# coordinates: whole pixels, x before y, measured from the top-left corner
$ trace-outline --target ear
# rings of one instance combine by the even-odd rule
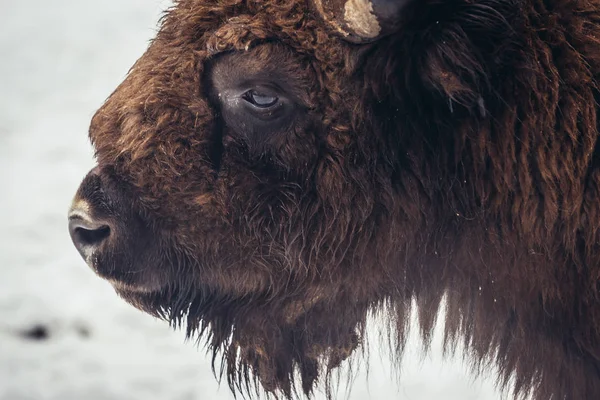
[[[400,27],[401,12],[413,0],[312,0],[316,9],[323,19],[343,36],[345,40],[355,43],[363,43],[372,42],[377,40],[396,31]]]

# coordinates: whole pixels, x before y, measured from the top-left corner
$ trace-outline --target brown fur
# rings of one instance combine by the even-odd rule
[[[123,82],[94,117],[90,132],[101,171],[100,179],[84,181],[79,196],[104,205],[104,214],[114,220],[110,246],[93,261],[99,274],[118,282],[117,292],[137,307],[179,324],[185,319],[189,335],[204,334],[233,391],[247,392],[259,381],[266,390],[293,396],[298,383],[307,394],[360,345],[368,310],[387,309],[401,354],[412,300],[416,301],[422,336],[429,338],[442,298],[446,297],[446,345],[464,343],[475,368],[497,365],[501,386],[512,385],[515,397],[532,393],[535,399],[600,399],[600,151],[598,147],[598,77],[600,73],[600,0],[422,0],[405,8],[401,30],[371,44],[353,45],[338,37],[304,0],[181,0],[165,15],[160,32]],[[226,124],[217,99],[219,88],[245,74],[279,80],[302,106],[293,124],[277,132],[242,135]]]

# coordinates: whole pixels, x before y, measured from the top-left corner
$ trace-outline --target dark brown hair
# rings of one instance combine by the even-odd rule
[[[449,349],[463,342],[476,371],[494,364],[499,370],[498,382],[517,396],[532,393],[535,399],[600,399],[600,179],[597,78],[600,71],[600,2],[591,0],[422,0],[405,6],[399,30],[368,44],[349,43],[322,19],[311,2],[300,0],[181,0],[165,15],[158,35],[124,81],[95,116],[90,131],[101,172],[102,192],[111,197],[111,215],[131,222],[118,233],[127,247],[105,252],[93,262],[108,264],[111,275],[125,264],[158,289],[139,291],[116,285],[118,293],[137,307],[178,324],[186,320],[188,334],[204,334],[219,373],[225,373],[233,391],[251,393],[253,382],[290,398],[298,385],[307,394],[361,344],[367,312],[383,308],[388,314],[396,354],[401,355],[414,300],[422,336],[428,340],[443,298],[446,306],[445,342]],[[251,127],[222,101],[230,85],[249,76],[275,81],[286,97],[290,117],[285,124]],[[137,275],[130,274],[120,280],[131,286]]]

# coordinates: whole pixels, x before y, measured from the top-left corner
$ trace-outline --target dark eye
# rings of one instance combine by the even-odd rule
[[[254,106],[260,108],[268,108],[272,107],[278,103],[279,99],[278,97],[273,95],[257,91],[258,90],[251,90],[243,94],[243,99],[250,103]]]

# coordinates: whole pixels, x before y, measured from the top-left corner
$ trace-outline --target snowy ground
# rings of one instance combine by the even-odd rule
[[[66,211],[80,179],[93,164],[92,153],[86,137],[89,120],[95,110],[117,85],[153,35],[159,13],[168,3],[157,0],[20,0],[2,2],[2,23],[0,27],[0,282],[0,400],[136,400],[234,399],[226,386],[219,387],[210,370],[208,357],[191,343],[184,343],[182,332],[173,332],[165,324],[137,311],[120,300],[106,283],[97,278],[84,264],[71,244],[67,231]],[[432,354],[423,360],[419,358],[418,340],[412,339],[399,384],[393,376],[383,350],[372,340],[369,378],[364,371],[355,380],[349,399],[428,399],[500,399],[490,380],[473,379],[460,359],[442,361],[438,330]],[[346,398],[342,390],[338,398]]]

